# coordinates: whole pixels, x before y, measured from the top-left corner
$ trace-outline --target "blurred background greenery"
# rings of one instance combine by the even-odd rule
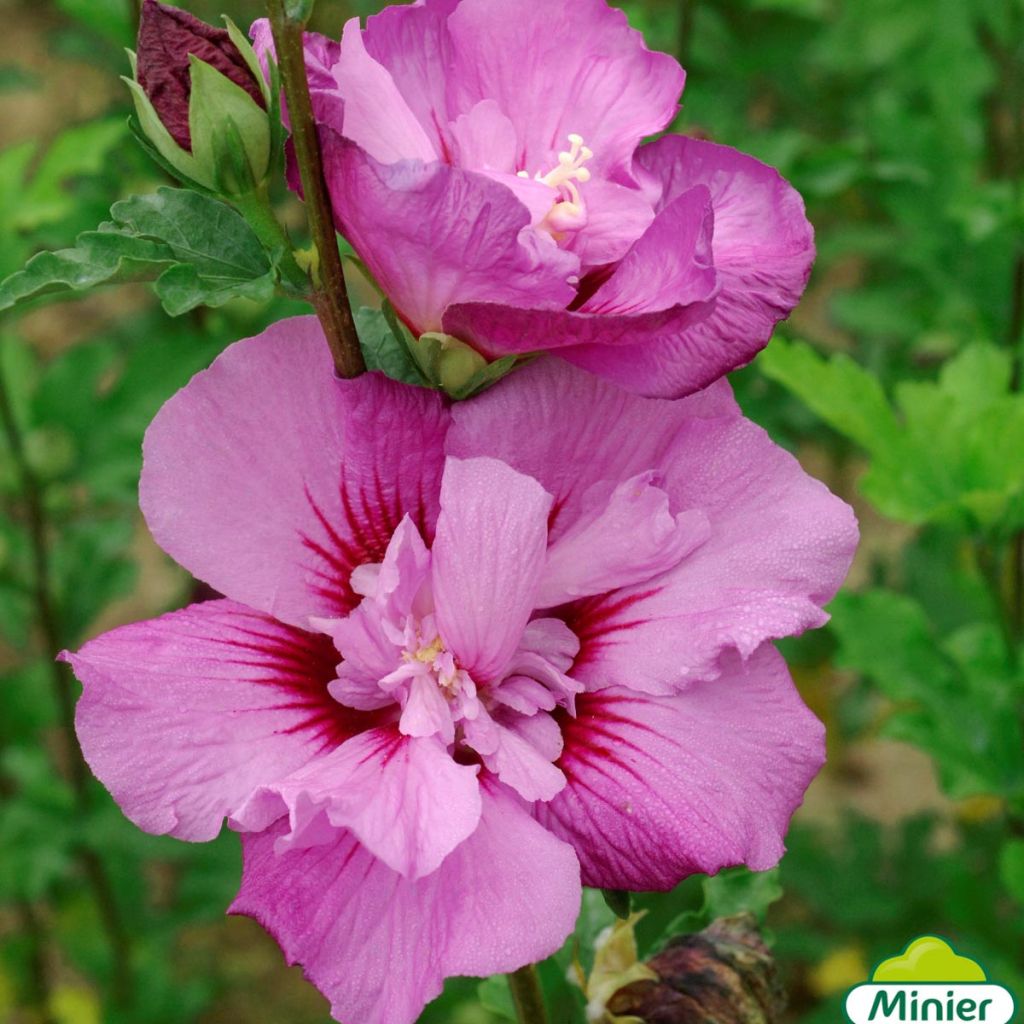
[[[835,1021],[844,990],[923,931],[946,935],[1024,998],[1024,768],[1021,639],[1024,608],[1024,400],[1020,396],[1024,315],[1024,6],[1020,0],[627,0],[622,5],[651,46],[677,53],[690,73],[678,129],[742,148],[777,166],[801,189],[818,233],[819,258],[806,298],[765,355],[734,378],[744,409],[858,510],[865,538],[846,593],[835,602],[832,626],[785,648],[806,699],[828,725],[830,760],[795,821],[780,871],[690,882],[654,901],[639,933],[648,951],[666,932],[740,905],[765,913],[796,1021]],[[252,921],[223,917],[240,873],[235,836],[197,847],[145,836],[128,824],[77,760],[65,725],[76,687],[51,655],[116,624],[160,613],[187,601],[196,586],[149,541],[135,507],[141,433],[160,404],[227,343],[292,310],[278,300],[265,307],[239,302],[169,320],[146,289],[129,285],[70,302],[41,301],[0,320],[0,1019],[13,1024],[323,1023],[327,1006]],[[133,0],[0,0],[0,279],[40,249],[64,247],[106,218],[112,200],[158,187],[162,180],[127,133],[124,47],[133,41]],[[455,981],[423,1020],[451,1024],[491,1024],[508,1012],[501,986]],[[580,1020],[580,1001],[563,982],[569,951],[544,972],[557,1024]],[[244,25],[262,12],[256,0],[193,0],[187,7],[211,22],[224,11]],[[317,27],[337,35],[346,16],[373,13],[373,2],[319,0]],[[608,912],[589,903],[579,938],[584,948]]]

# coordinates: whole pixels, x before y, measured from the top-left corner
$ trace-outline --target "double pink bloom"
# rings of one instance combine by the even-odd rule
[[[334,379],[324,339],[312,318],[280,322],[260,338],[236,344],[165,406],[146,435],[141,501],[153,536],[183,566],[228,597],[103,635],[69,658],[86,689],[78,711],[78,732],[89,764],[140,828],[193,840],[211,839],[226,818],[245,835],[245,879],[233,910],[257,916],[327,995],[340,1019],[370,1024],[409,1023],[448,975],[504,972],[553,953],[573,928],[582,884],[623,889],[667,889],[689,874],[741,863],[765,869],[779,860],[786,823],[823,759],[822,727],[802,704],[770,640],[821,624],[857,541],[852,513],[739,413],[725,382],[680,401],[639,399],[554,360],[537,362],[474,401],[449,407],[439,395],[368,375],[349,382]]]
[[[230,349],[166,404],[147,433],[140,500],[153,536],[171,556],[226,597],[102,635],[68,658],[84,686],[77,726],[86,759],[132,820],[150,832],[207,841],[227,822],[244,835],[245,877],[233,910],[258,918],[331,1001],[334,1014],[354,1024],[410,1024],[450,975],[490,976],[548,956],[562,945],[578,914],[581,885],[634,890],[669,889],[687,875],[742,864],[761,870],[777,863],[790,817],[824,758],[823,729],[801,701],[771,641],[821,625],[857,544],[853,513],[741,415],[721,374],[751,359],[800,296],[813,256],[812,235],[798,195],[771,169],[727,148],[676,136],[639,144],[673,120],[685,76],[670,57],[651,53],[604,0],[426,0],[347,25],[341,44],[310,36],[307,55],[338,225],[414,333],[447,332],[490,356],[548,350],[560,356],[524,367],[482,396],[462,404],[373,375],[338,381],[315,319],[288,320]]]
[[[772,169],[728,147],[674,135],[641,146],[642,139],[667,128],[677,113],[686,74],[672,57],[649,51],[622,13],[600,0],[429,0],[385,9],[361,30],[357,19],[347,23],[340,43],[309,36],[307,59],[337,224],[414,333],[447,332],[489,357],[544,350],[639,393],[669,398],[689,394],[748,361],[766,344],[776,323],[789,314],[804,289],[814,257],[813,235],[800,196]],[[253,27],[257,52],[272,46],[265,22]]]

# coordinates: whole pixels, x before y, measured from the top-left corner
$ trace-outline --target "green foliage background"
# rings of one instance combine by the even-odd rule
[[[746,411],[859,510],[865,539],[847,591],[836,600],[829,629],[786,646],[804,695],[829,727],[830,761],[795,822],[779,872],[690,880],[669,897],[638,900],[650,912],[639,927],[644,950],[713,914],[749,905],[766,915],[796,1021],[836,1021],[843,989],[921,932],[945,934],[1024,998],[1024,673],[1024,396],[1024,5],[1021,0],[627,0],[622,4],[652,46],[679,54],[690,74],[678,128],[736,146],[777,165],[803,193],[818,234],[819,260],[804,303],[755,366],[734,375]],[[210,297],[209,284],[177,275],[159,292],[172,321],[149,291],[131,285],[64,302],[46,296],[0,315],[0,911],[0,1020],[18,1024],[320,1023],[327,1007],[251,921],[222,917],[240,872],[234,836],[200,847],[144,836],[123,820],[101,787],[76,769],[64,723],[75,684],[50,659],[105,628],[180,605],[196,586],[154,550],[134,506],[142,430],[163,401],[228,343],[295,309],[255,279],[246,298]],[[127,133],[123,46],[132,43],[133,0],[0,0],[0,279],[17,271],[38,251],[63,249],[107,219],[111,202],[167,185]],[[506,990],[495,980],[452,983],[423,1021],[486,1024],[509,1018]],[[542,971],[557,1024],[582,1021],[580,998],[564,981],[573,946]],[[261,13],[256,0],[195,0],[188,8],[211,21],[225,9],[242,25]],[[320,0],[317,26],[336,35],[345,16],[372,13],[375,3]],[[583,956],[610,914],[599,899],[588,901],[577,941]]]

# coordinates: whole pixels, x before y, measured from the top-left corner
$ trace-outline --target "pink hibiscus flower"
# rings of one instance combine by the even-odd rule
[[[570,0],[547,6],[531,0],[429,0],[385,9],[360,29],[358,18],[347,23],[340,43],[310,35],[307,59],[337,224],[416,336],[442,331],[469,343],[489,358],[544,349],[641,394],[670,397],[691,393],[751,359],[802,295],[814,257],[813,235],[799,195],[771,168],[730,148],[675,135],[641,146],[641,140],[666,128],[675,117],[686,74],[671,56],[649,51],[621,12],[600,0]],[[272,45],[265,22],[253,26],[257,52],[266,53]]]
[[[258,918],[329,999],[337,1017],[362,1024],[406,1024],[440,991],[444,977],[509,971],[555,952],[574,925],[583,885],[666,890],[688,874],[744,863],[758,870],[777,863],[790,816],[823,759],[823,728],[803,705],[770,641],[825,622],[823,608],[844,577],[857,539],[853,513],[739,413],[725,381],[677,403],[632,396],[562,362],[535,362],[476,401],[451,407],[435,392],[402,386],[377,375],[337,380],[316,319],[301,317],[232,347],[165,405],[147,433],[140,499],[154,537],[180,563],[228,597],[104,634],[68,657],[84,687],[76,721],[84,755],[130,818],[146,831],[208,841],[227,819],[244,834],[245,874],[233,911]]]

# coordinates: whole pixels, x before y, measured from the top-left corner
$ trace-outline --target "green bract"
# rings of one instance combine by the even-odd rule
[[[190,54],[189,126],[192,144],[191,152],[179,145],[164,125],[137,77],[135,53],[129,52],[134,77],[124,79],[132,93],[140,132],[162,163],[184,183],[213,193],[230,197],[251,194],[263,185],[273,165],[276,146],[272,118],[278,118],[276,97],[264,78],[253,48],[244,35],[229,19],[225,19],[231,39],[252,71],[266,102],[265,110],[244,90],[211,65]]]

